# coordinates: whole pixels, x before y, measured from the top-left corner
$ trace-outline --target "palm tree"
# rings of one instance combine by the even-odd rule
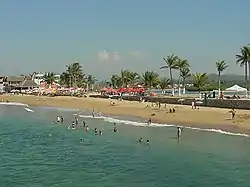
[[[222,72],[227,68],[229,67],[227,63],[223,60],[220,60],[216,62],[216,65],[218,73],[218,96],[220,97],[221,90],[220,89],[221,82],[220,81],[221,72]]]
[[[170,85],[170,80],[168,78],[164,77],[162,78],[160,78],[159,81],[159,85],[161,89],[163,94],[165,94],[165,89],[168,88],[169,83]]]
[[[179,74],[178,89],[178,94],[180,97],[181,93],[180,85],[181,83],[181,74],[183,69],[187,68],[191,67],[190,66],[187,60],[178,59],[177,64],[177,66],[179,70]]]
[[[161,67],[160,69],[167,69],[168,67],[169,71],[170,78],[172,89],[172,95],[174,95],[174,86],[172,72],[173,69],[177,69],[177,66],[178,56],[177,56],[173,54],[171,56],[167,56],[167,58],[163,58],[164,62],[165,60],[166,65]]]
[[[241,48],[241,50],[240,54],[237,54],[236,57],[236,63],[240,65],[241,67],[244,66],[245,68],[245,78],[246,88],[248,83],[247,76],[248,78],[248,73],[247,64],[248,66],[250,62],[250,47],[246,46],[245,46]],[[250,66],[249,65],[249,70],[250,70]],[[250,73],[249,76],[250,78]]]
[[[59,80],[60,84],[61,85],[69,87],[70,85],[70,81],[69,74],[67,72],[63,72],[60,76],[60,82]]]
[[[66,73],[68,73],[69,77],[69,83],[71,87],[73,86],[77,86],[78,82],[77,84],[78,81],[82,82],[84,77],[84,72],[83,74],[82,66],[78,63],[80,62],[75,62],[71,64],[66,66],[67,68]]]
[[[141,83],[147,87],[151,88],[157,86],[159,82],[159,74],[155,72],[151,71],[147,71],[143,73],[141,77]]]
[[[116,75],[112,75],[111,78],[111,85],[115,88],[122,87],[122,78],[120,76]]]
[[[93,91],[93,89],[94,85],[97,80],[93,75],[88,75],[86,79],[87,92],[89,90],[89,86],[91,86],[91,90]]]
[[[204,87],[208,79],[207,74],[205,73],[195,73],[197,74],[193,74],[193,82],[194,88],[195,86],[198,90],[200,95],[200,92],[202,88],[203,87]]]
[[[180,74],[182,78],[183,82],[183,94],[185,94],[185,91],[186,79],[191,76],[190,69],[191,68],[187,67],[180,70],[180,72],[182,74]]]
[[[128,70],[121,70],[121,75],[122,85],[123,87],[127,87],[130,81],[130,71]]]
[[[55,74],[54,72],[49,72],[45,74],[43,78],[46,83],[50,86],[54,83],[56,79]]]

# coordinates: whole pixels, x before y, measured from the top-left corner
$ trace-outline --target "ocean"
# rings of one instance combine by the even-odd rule
[[[116,116],[104,116],[94,119],[88,111],[83,111],[79,120],[80,124],[84,119],[91,130],[87,133],[81,126],[74,130],[68,129],[68,125],[72,123],[76,110],[45,107],[35,107],[0,105],[0,187],[7,187],[132,187],[237,187],[250,187],[250,138],[245,135],[213,130],[204,130],[184,128],[180,142],[176,141],[176,127],[169,125],[153,124],[149,127],[142,119]],[[65,120],[64,124],[51,123],[58,115],[63,116]],[[93,128],[97,128],[103,130],[103,135],[94,135]],[[137,142],[141,137],[150,141],[149,145]],[[113,122],[117,123],[118,132],[113,133]]]

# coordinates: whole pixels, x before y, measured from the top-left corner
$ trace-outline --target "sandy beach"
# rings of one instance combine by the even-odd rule
[[[27,104],[31,106],[51,106],[56,107],[75,108],[79,109],[80,108],[92,110],[94,109],[100,111],[104,114],[114,115],[129,116],[134,116],[142,118],[146,121],[150,118],[152,119],[152,122],[171,124],[196,127],[203,128],[212,128],[219,129],[232,132],[238,132],[248,134],[250,134],[250,111],[246,110],[236,110],[236,117],[233,121],[228,109],[201,107],[198,109],[191,109],[191,106],[177,105],[166,105],[166,109],[163,105],[161,109],[156,107],[152,107],[150,103],[141,103],[133,101],[122,101],[114,100],[116,106],[111,106],[110,103],[111,100],[106,99],[92,98],[86,98],[58,97],[49,97],[27,96],[15,95],[5,96],[5,95],[0,97],[2,101],[19,102]],[[175,108],[177,112],[173,113],[169,113],[169,108]],[[156,115],[151,116],[152,112]]]

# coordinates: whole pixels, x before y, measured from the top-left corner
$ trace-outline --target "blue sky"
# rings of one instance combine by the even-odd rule
[[[123,68],[141,72],[148,70],[154,70],[162,74],[168,75],[168,70],[159,70],[160,66],[164,65],[162,58],[173,53],[189,61],[193,72],[216,72],[215,60],[225,60],[231,65],[226,73],[242,74],[244,70],[235,65],[235,56],[242,46],[250,43],[250,33],[249,14],[250,0],[231,1],[227,0],[154,0],[128,0],[124,1],[114,0],[44,0],[40,1],[30,0],[0,0],[0,74],[12,75],[37,71],[49,71],[62,72],[71,61],[79,60],[87,74],[93,74],[100,78],[107,78],[112,74],[117,73]]]

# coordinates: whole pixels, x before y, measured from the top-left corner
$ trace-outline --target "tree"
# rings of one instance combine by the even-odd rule
[[[247,70],[248,71],[247,67],[250,63],[250,48],[249,46],[245,46],[241,48],[241,50],[240,54],[237,54],[236,57],[236,63],[240,65],[242,68],[244,65],[245,69],[245,82],[247,88],[248,81],[247,76],[248,78],[248,74]],[[250,73],[249,75],[249,80],[250,78]],[[250,71],[250,67],[249,65],[249,69]]]
[[[89,89],[89,87],[90,85],[92,92],[93,90],[94,85],[97,80],[93,75],[88,75],[86,79],[87,92]]]
[[[139,80],[139,76],[138,73],[129,71],[130,70],[121,70],[121,75],[122,85],[123,87],[127,87],[129,84],[134,83],[135,83],[135,81]]]
[[[123,85],[121,77],[117,75],[112,75],[111,78],[111,85],[115,88],[122,87],[122,83]]]
[[[69,84],[72,88],[72,86],[82,85],[83,81],[84,83],[84,78],[85,76],[83,72],[82,67],[79,63],[80,62],[75,62],[71,64],[66,66],[67,68],[66,73],[68,74],[69,78]]]
[[[181,93],[180,85],[181,83],[181,71],[186,68],[189,68],[190,66],[187,60],[178,59],[177,63],[177,67],[179,70],[179,74],[178,89],[178,94],[180,97]]]
[[[60,76],[60,82],[59,80],[61,87],[62,85],[68,87],[70,86],[70,81],[69,74],[67,72],[63,72]]]
[[[167,86],[171,83],[169,79],[165,77],[163,77],[159,79],[159,85],[161,89],[163,94],[165,94],[164,90],[169,87]]]
[[[200,92],[202,88],[203,87],[204,87],[208,79],[207,74],[205,73],[195,73],[197,74],[193,74],[193,82],[194,88],[195,86],[198,90],[200,95]]]
[[[56,79],[55,74],[54,72],[47,72],[49,73],[45,73],[45,75],[43,77],[44,81],[50,86],[54,83]]]
[[[183,93],[184,95],[186,90],[185,87],[186,83],[186,79],[191,76],[190,69],[189,67],[185,67],[187,68],[182,68],[180,71],[180,76],[182,77],[183,83]]]
[[[222,72],[227,68],[229,67],[227,63],[223,60],[220,60],[216,62],[216,65],[218,73],[218,94],[220,97],[221,87],[221,83],[220,79],[221,73]]]
[[[147,87],[151,87],[150,88],[157,86],[159,83],[159,74],[155,72],[151,71],[146,71],[146,72],[142,74],[141,79],[141,83]]]
[[[177,69],[178,68],[177,66],[177,62],[179,58],[176,55],[172,54],[171,56],[167,56],[167,58],[163,58],[164,62],[165,60],[166,65],[161,67],[160,69],[169,69],[169,73],[172,89],[172,95],[174,95],[174,86],[172,72],[173,69]]]

